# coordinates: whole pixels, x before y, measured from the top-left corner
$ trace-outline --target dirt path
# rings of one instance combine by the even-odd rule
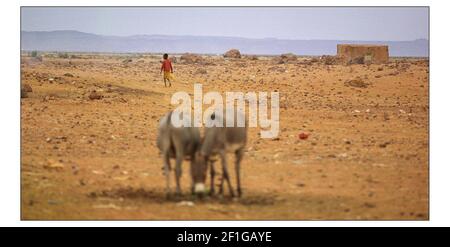
[[[34,91],[21,100],[21,191],[22,219],[281,219],[292,220],[315,219],[428,219],[428,96],[428,64],[422,61],[405,60],[383,65],[356,65],[348,66],[298,62],[279,65],[263,58],[259,60],[225,60],[211,56],[212,66],[173,64],[178,81],[172,88],[164,88],[159,71],[159,59],[150,57],[136,58],[130,63],[122,62],[123,58],[93,55],[89,58],[69,59],[45,58],[43,62],[32,63],[24,56],[22,67],[22,82],[30,85]],[[248,147],[243,163],[243,198],[235,200],[228,197],[195,199],[189,195],[188,163],[184,163],[183,188],[185,195],[181,198],[165,198],[162,162],[155,144],[157,122],[170,108],[171,93],[182,90],[193,93],[193,82],[203,83],[203,91],[280,91],[280,139],[272,140],[258,138],[259,129],[251,129]],[[365,89],[347,81],[357,78],[368,85]],[[104,98],[90,101],[89,95],[94,90]],[[309,138],[303,141],[298,138],[299,132],[310,132]],[[208,71],[202,75],[201,67]]]

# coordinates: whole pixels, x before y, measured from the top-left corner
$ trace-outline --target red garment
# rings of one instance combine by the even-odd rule
[[[173,70],[171,63],[171,61],[169,59],[165,59],[162,63],[161,71],[170,72],[174,71]]]

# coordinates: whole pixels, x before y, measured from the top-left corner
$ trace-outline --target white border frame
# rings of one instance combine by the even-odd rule
[[[450,88],[448,80],[449,36],[446,23],[450,23],[449,6],[448,1],[404,1],[400,0],[392,1],[367,1],[349,0],[339,1],[340,6],[430,6],[430,151],[430,221],[20,221],[20,102],[20,44],[19,40],[20,30],[20,6],[193,6],[241,6],[243,1],[231,0],[224,0],[210,1],[204,0],[188,3],[181,0],[152,1],[150,5],[148,1],[138,0],[107,2],[103,0],[88,1],[84,0],[76,1],[38,1],[27,0],[19,2],[5,2],[0,11],[3,39],[3,49],[1,62],[3,87],[0,91],[0,98],[4,113],[0,127],[2,159],[0,166],[0,226],[11,226],[160,226],[164,227],[173,226],[245,226],[395,226],[448,226],[450,219],[449,209],[450,201],[447,190],[450,186],[450,163],[446,141],[449,137],[448,127],[450,123],[446,107],[448,103]],[[306,1],[300,2],[292,0],[258,0],[260,1],[246,1],[244,6],[336,6],[336,1]]]

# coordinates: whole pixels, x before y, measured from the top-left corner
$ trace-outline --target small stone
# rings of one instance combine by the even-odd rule
[[[369,85],[369,83],[365,83],[362,79],[358,78],[350,80],[348,80],[343,84],[346,86],[361,88],[367,88]]]
[[[374,208],[377,206],[375,204],[366,202],[363,204],[364,207],[369,208]]]
[[[88,96],[90,100],[100,100],[102,97],[103,96],[95,91],[92,92],[88,95],[90,96]]]
[[[28,98],[28,93],[25,91],[27,90],[21,89],[21,98]]]
[[[28,84],[23,84],[22,87],[23,90],[27,92],[33,92],[32,87]]]
[[[55,170],[60,170],[64,169],[64,164],[63,164],[59,161],[55,161],[51,159],[49,159],[46,164],[45,163],[43,167],[46,169]]]
[[[180,206],[188,206],[190,207],[195,206],[195,203],[191,201],[182,201],[178,203],[175,205]]]

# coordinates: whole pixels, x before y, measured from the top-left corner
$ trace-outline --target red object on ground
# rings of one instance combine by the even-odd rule
[[[301,132],[303,133],[300,133],[298,137],[300,138],[298,139],[305,140],[309,137],[309,134],[307,133]]]

